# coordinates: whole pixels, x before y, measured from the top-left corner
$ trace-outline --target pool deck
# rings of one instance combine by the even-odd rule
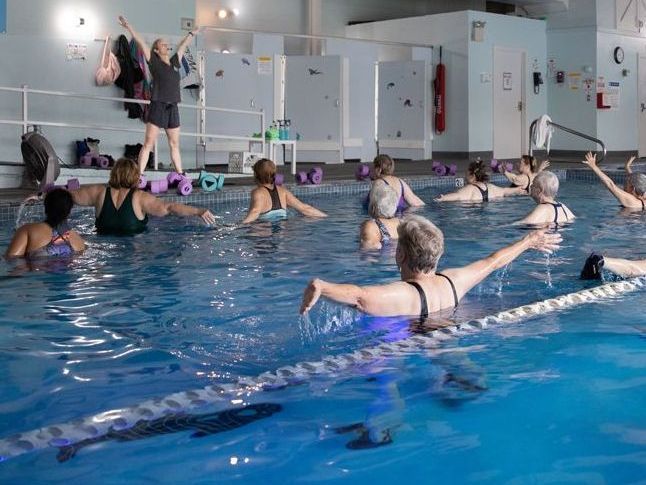
[[[322,167],[324,171],[324,182],[330,182],[353,181],[358,162],[348,162],[341,164],[299,163],[296,169],[300,171],[307,171],[316,166]],[[403,161],[396,161],[396,175],[404,178],[427,177],[436,177],[431,170],[432,160],[424,160],[414,161],[407,160]],[[224,191],[232,190],[238,191],[245,187],[253,186],[253,177],[238,174],[230,177],[226,177],[227,166],[211,166],[206,169],[211,172],[225,174]],[[35,192],[33,190],[23,189],[0,189],[0,206],[17,206],[27,196]],[[551,170],[568,169],[585,169],[584,165],[578,160],[558,160],[551,163]],[[610,156],[603,162],[604,170],[623,171],[624,159]],[[443,158],[442,162],[448,165],[456,163],[458,177],[463,174],[470,160],[466,159],[453,159]],[[290,184],[293,179],[290,173],[290,165],[278,166],[278,172],[284,174],[286,182]],[[67,168],[65,172],[71,172],[71,176],[79,176],[82,180],[84,173],[87,169],[79,168],[71,171]],[[158,172],[148,171],[150,178],[161,178],[167,172]],[[170,192],[161,197],[171,197],[175,192]],[[108,173],[106,170],[104,176],[107,183]],[[196,188],[194,194],[201,192],[200,188]],[[66,180],[65,176],[61,175],[60,179]],[[196,202],[187,198],[187,202]]]

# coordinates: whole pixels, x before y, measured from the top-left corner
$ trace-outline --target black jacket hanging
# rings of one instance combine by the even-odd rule
[[[116,85],[124,90],[124,98],[135,98],[135,84],[142,81],[144,77],[143,73],[138,63],[132,56],[128,41],[124,35],[120,35],[117,41],[117,47],[116,56],[119,62],[121,69],[121,73],[115,82]],[[128,118],[141,118],[143,111],[141,104],[125,102],[124,107],[128,112]]]

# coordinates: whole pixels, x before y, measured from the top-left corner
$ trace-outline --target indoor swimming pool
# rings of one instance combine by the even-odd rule
[[[397,481],[451,483],[476,481],[522,483],[626,483],[642,481],[646,464],[644,413],[646,402],[646,306],[642,290],[444,340],[438,348],[384,358],[306,379],[298,385],[251,393],[234,402],[207,404],[183,416],[180,404],[166,422],[145,422],[133,433],[126,427],[71,448],[68,435],[48,447],[10,457],[0,464],[0,481],[82,483],[91,472],[107,483],[140,482],[199,483],[242,480],[252,483],[319,482],[343,479],[361,483]],[[375,284],[399,279],[394,246],[377,251],[359,251],[358,236],[365,194],[301,197],[329,214],[328,219],[312,220],[293,214],[288,220],[239,225],[247,210],[247,201],[213,205],[219,224],[211,228],[183,219],[152,220],[147,232],[131,238],[97,237],[92,212],[75,212],[72,223],[89,241],[88,251],[70,261],[35,263],[3,260],[0,271],[0,326],[0,429],[5,451],[13,435],[102,413],[107,416],[156,397],[230,382],[301,362],[315,362],[426,331],[406,318],[374,318],[330,302],[321,302],[305,317],[298,314],[303,289],[314,276],[331,281]],[[600,184],[563,180],[559,198],[578,216],[574,223],[559,228],[564,240],[560,251],[551,256],[529,251],[473,289],[454,312],[443,312],[437,319],[461,322],[601,284],[577,279],[585,258],[594,250],[620,257],[645,258],[644,213],[624,212]],[[439,269],[464,265],[522,237],[528,229],[513,225],[536,205],[528,196],[481,204],[435,203],[432,198],[450,189],[428,188],[417,192],[428,204],[415,212],[432,220],[445,234],[445,250]],[[195,419],[208,423],[209,434],[195,437]],[[386,444],[366,449],[366,434],[380,437]],[[6,248],[13,229],[6,223],[0,235],[0,244]]]

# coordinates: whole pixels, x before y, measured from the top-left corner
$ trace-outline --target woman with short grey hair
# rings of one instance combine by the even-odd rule
[[[557,176],[551,172],[547,171],[541,171],[534,179],[530,189],[530,195],[538,205],[523,219],[518,223],[525,224],[559,224],[574,220],[575,216],[569,208],[563,204],[556,201],[556,197],[559,189],[559,181]]]
[[[583,163],[588,165],[606,187],[620,203],[624,207],[629,209],[646,210],[646,175],[630,173],[626,183],[625,190],[620,188],[598,167],[595,154],[588,152]],[[631,172],[630,168],[631,160],[627,164],[627,171]]]
[[[370,193],[368,210],[371,217],[372,218],[362,223],[360,230],[361,249],[380,249],[391,241],[398,238],[397,231],[400,222],[399,218],[395,217],[397,210],[399,198],[397,192],[391,187],[382,183],[375,184]]]
[[[321,297],[356,308],[365,313],[381,316],[418,316],[421,322],[431,313],[456,306],[464,295],[494,271],[507,265],[529,248],[548,253],[555,251],[562,239],[558,233],[548,234],[545,230],[532,231],[516,242],[497,251],[485,258],[463,267],[444,270],[441,274],[435,271],[444,250],[444,240],[442,232],[431,222],[420,216],[412,215],[406,217],[398,227],[399,238],[395,259],[400,270],[400,281],[385,284],[363,287],[352,284],[331,283],[317,278],[312,280],[304,291],[300,313],[308,312]]]

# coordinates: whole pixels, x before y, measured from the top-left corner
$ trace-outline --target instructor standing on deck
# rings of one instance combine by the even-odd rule
[[[140,174],[144,173],[150,152],[153,150],[160,129],[164,129],[167,135],[171,159],[175,169],[178,173],[183,174],[180,151],[180,122],[178,104],[181,100],[179,71],[182,59],[188,45],[199,30],[194,30],[188,33],[177,47],[176,53],[170,56],[170,47],[168,41],[162,38],[155,39],[151,49],[141,36],[137,33],[123,16],[119,16],[119,22],[131,35],[142,51],[149,66],[152,77],[152,89],[151,102],[146,119],[145,142],[139,153],[138,162]]]

